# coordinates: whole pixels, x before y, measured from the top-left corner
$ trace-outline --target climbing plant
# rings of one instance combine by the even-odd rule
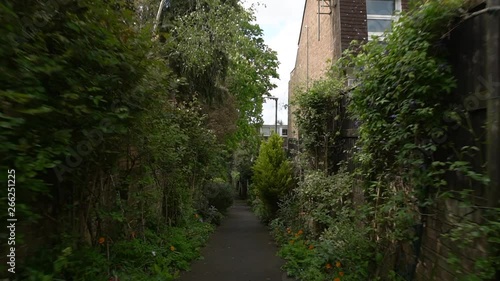
[[[274,86],[269,80],[276,75],[276,55],[262,42],[262,30],[252,22],[252,11],[246,11],[235,1],[166,1],[157,36],[151,34],[159,1],[66,1],[5,1],[0,4],[0,57],[0,80],[1,168],[17,170],[17,185],[23,187],[16,200],[20,228],[39,230],[20,232],[17,238],[28,250],[16,256],[20,280],[50,280],[65,279],[92,280],[129,277],[134,280],[173,279],[185,270],[213,228],[205,222],[220,220],[221,214],[231,201],[228,160],[241,143],[255,142],[255,133],[246,135],[259,123],[263,95]],[[228,116],[230,126],[216,127],[217,120]],[[231,114],[217,116],[214,112],[225,106]],[[243,87],[248,76],[256,82],[247,89]],[[237,132],[235,123],[246,129]],[[2,192],[1,203],[8,202]]]
[[[458,104],[454,93],[456,82],[448,58],[447,35],[460,20],[467,4],[460,1],[426,1],[415,4],[414,8],[400,17],[383,39],[375,38],[346,52],[335,67],[351,74],[355,79],[354,88],[349,91],[348,110],[359,125],[359,138],[355,148],[358,168],[344,175],[352,180],[352,198],[358,201],[349,209],[352,213],[319,215],[314,211],[334,202],[341,202],[346,193],[333,192],[330,196],[319,197],[320,191],[305,188],[310,185],[322,190],[337,190],[339,182],[331,183],[321,174],[307,174],[289,199],[283,202],[278,220],[273,221],[274,233],[282,243],[286,243],[281,253],[288,261],[288,270],[303,279],[318,280],[318,276],[343,280],[411,280],[414,276],[423,228],[429,216],[434,216],[435,207],[446,202],[457,202],[459,211],[450,216],[450,231],[436,238],[443,243],[456,242],[459,247],[446,256],[456,275],[465,280],[491,280],[497,276],[498,260],[498,208],[482,208],[473,196],[488,187],[488,179],[485,175],[481,140],[475,133],[479,128],[472,128],[469,114]],[[321,144],[321,136],[336,131],[325,127],[325,121],[337,108],[329,108],[335,100],[328,100],[338,88],[334,81],[321,82],[299,96],[298,123],[301,128],[301,139],[306,146]],[[478,254],[478,261],[469,266],[459,252],[469,250],[474,245],[488,245],[489,249]],[[332,270],[332,258],[349,267],[341,276]],[[459,129],[471,142],[465,146],[460,144],[451,137]],[[307,198],[313,209],[302,208],[301,198]],[[316,239],[318,229],[327,229]],[[295,228],[299,222],[303,224],[300,232]],[[330,243],[327,249],[320,247],[325,243]],[[357,225],[357,231],[352,231],[351,225]]]
[[[391,221],[381,220],[377,227],[389,234],[388,238],[407,239],[412,236],[411,225],[418,225],[419,221],[425,222],[428,206],[435,206],[447,196],[464,203],[464,209],[473,208],[476,204],[470,195],[473,190],[485,188],[489,184],[482,165],[473,165],[473,158],[481,159],[481,146],[468,119],[468,114],[455,102],[452,94],[456,84],[453,72],[448,62],[445,34],[451,30],[461,17],[464,5],[463,1],[432,1],[422,3],[393,25],[392,32],[385,35],[384,45],[375,40],[371,41],[362,47],[360,53],[352,56],[352,64],[358,83],[352,94],[351,111],[361,121],[358,144],[361,150],[358,155],[361,165],[361,171],[367,184],[366,195],[377,205],[374,214],[375,221],[392,214],[395,219]],[[496,274],[491,269],[497,266],[498,260],[495,256],[498,252],[483,253],[489,256],[477,263],[468,278],[492,278]],[[473,145],[459,146],[449,135],[460,127],[468,133]],[[471,218],[463,218],[454,222],[452,233],[459,232],[470,223]],[[466,178],[458,188],[448,182],[450,176]],[[486,239],[499,230],[487,221],[483,226],[492,232],[481,236]],[[494,242],[489,245],[495,248],[498,244]],[[456,274],[464,274],[459,269]],[[394,227],[387,226],[394,222]],[[387,213],[383,210],[392,210]]]
[[[342,121],[344,120],[346,114],[342,110],[341,106],[342,102],[346,97],[345,77],[339,67],[340,63],[332,66],[323,79],[314,82],[311,88],[307,89],[296,89],[297,93],[294,97],[292,104],[297,108],[293,113],[296,119],[296,123],[301,136],[300,137],[301,144],[312,158],[315,167],[319,168],[323,167],[323,170],[328,171],[328,160],[331,153],[335,148],[336,138],[340,135]]]

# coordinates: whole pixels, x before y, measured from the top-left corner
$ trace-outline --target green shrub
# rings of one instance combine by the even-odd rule
[[[278,203],[281,198],[290,191],[294,183],[291,163],[286,159],[286,155],[283,146],[283,139],[276,134],[273,134],[269,139],[261,144],[259,155],[252,170],[254,171],[252,188],[255,195],[258,199],[258,204],[262,203],[263,207],[266,211],[262,213],[267,213],[271,216],[275,215],[278,209]]]
[[[220,225],[224,216],[218,209],[213,206],[210,206],[209,208],[202,213],[203,217],[204,218],[206,222],[216,225]]]
[[[370,228],[364,225],[362,216],[355,215],[352,206],[353,175],[342,170],[338,173],[330,176],[318,171],[308,172],[290,197],[282,201],[278,213],[278,218],[272,221],[271,226],[274,237],[282,246],[280,254],[287,262],[285,268],[289,274],[303,280],[332,280],[337,277],[343,280],[367,280],[375,263],[375,245],[370,239]]]
[[[132,280],[172,280],[179,276],[179,271],[189,269],[190,262],[199,257],[200,248],[204,245],[213,229],[210,224],[201,222],[194,217],[186,227],[166,227],[159,231],[148,231],[145,235],[145,240],[141,239],[134,239],[127,241],[121,241],[110,246],[112,266],[117,276],[136,276],[144,279],[129,279]]]
[[[361,224],[355,222],[352,218],[344,217],[338,219],[329,228],[322,232],[320,238],[312,238],[301,229],[295,229],[288,227],[284,230],[280,220],[277,219],[272,222],[273,232],[282,246],[278,254],[287,261],[284,267],[288,274],[303,280],[319,281],[332,280],[338,277],[342,280],[371,280],[371,269],[373,269],[376,260],[375,256],[376,250],[374,242],[370,240],[369,229]]]
[[[302,237],[292,233],[293,234],[288,243],[284,244],[279,253],[280,256],[284,258],[288,262],[283,266],[289,275],[296,277],[301,280],[316,281],[325,281],[327,276],[326,268],[322,267],[326,264],[322,257],[318,256],[314,244],[304,240]]]
[[[155,231],[147,230],[143,237],[132,238],[128,240],[119,240],[115,242],[109,238],[103,238],[102,243],[94,247],[83,247],[74,252],[70,247],[60,250],[57,259],[51,263],[47,263],[46,255],[53,256],[54,250],[40,251],[36,260],[30,262],[30,267],[25,269],[20,275],[23,280],[39,281],[44,280],[48,281],[57,280],[76,280],[80,281],[105,280],[109,278],[108,274],[118,277],[122,280],[140,281],[153,280],[173,280],[178,277],[181,270],[188,270],[191,261],[199,257],[200,249],[208,239],[214,228],[210,224],[201,222],[194,216],[186,227],[164,227]]]
[[[216,208],[220,212],[223,214],[227,212],[227,210],[233,203],[234,197],[234,193],[233,189],[229,183],[213,181],[208,183],[205,187],[205,195],[208,201],[208,207],[212,206]]]
[[[204,221],[216,225],[220,225],[221,222],[229,207],[233,204],[234,198],[234,191],[231,185],[219,179],[216,179],[205,184],[202,195],[197,201],[196,205],[199,215],[201,215]]]
[[[260,197],[258,193],[258,190],[253,186],[255,185],[251,185],[249,191],[250,189],[250,195],[249,200],[248,200],[252,207],[252,209],[256,216],[265,222],[270,221],[272,217],[270,210],[264,203]]]
[[[322,233],[319,239],[319,244],[317,248],[318,255],[329,262],[340,261],[342,269],[345,275],[341,280],[371,280],[371,270],[375,263],[376,244],[370,239],[369,228],[365,227],[360,223],[350,218],[341,218]]]
[[[353,185],[352,175],[343,171],[331,176],[326,176],[323,172],[315,171],[307,173],[303,180],[298,184],[298,188],[295,191],[300,204],[304,219],[308,223],[308,232],[317,234],[325,228],[335,224],[339,215],[353,205],[351,200]]]
[[[306,224],[303,216],[300,215],[302,207],[295,192],[293,192],[279,203],[280,207],[277,214],[277,218],[271,221],[270,226],[274,238],[279,244],[283,244],[288,242],[288,232],[290,232],[294,229],[298,229],[303,228]]]

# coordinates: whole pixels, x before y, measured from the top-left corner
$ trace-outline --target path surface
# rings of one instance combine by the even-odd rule
[[[215,232],[202,252],[203,259],[194,262],[190,271],[183,274],[179,280],[182,281],[294,281],[288,278],[280,269],[284,262],[280,258],[276,256],[277,248],[269,234],[267,229],[256,217],[245,203],[241,201],[237,201],[229,210],[228,216],[224,220],[222,224]]]

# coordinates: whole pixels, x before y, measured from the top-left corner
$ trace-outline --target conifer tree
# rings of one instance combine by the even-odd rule
[[[283,141],[281,137],[274,133],[273,133],[267,141],[262,143],[260,149],[258,157],[253,168],[254,173],[253,178],[253,186],[254,190],[268,212],[270,216],[274,215],[278,209],[278,201],[293,187],[293,176],[291,163],[286,159],[286,155],[283,146]]]

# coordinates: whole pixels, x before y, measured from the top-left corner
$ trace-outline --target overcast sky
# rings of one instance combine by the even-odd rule
[[[287,111],[283,106],[289,103],[287,96],[290,73],[295,64],[296,54],[299,34],[305,0],[242,0],[244,6],[249,7],[254,4],[256,11],[256,22],[264,30],[264,39],[267,45],[278,53],[278,57],[280,64],[278,72],[281,79],[274,81],[277,86],[271,93],[271,95],[278,97],[278,120],[282,120],[286,125],[288,120],[287,115]],[[275,104],[274,100],[270,100],[264,104],[263,112],[264,124],[274,124],[275,120]]]

